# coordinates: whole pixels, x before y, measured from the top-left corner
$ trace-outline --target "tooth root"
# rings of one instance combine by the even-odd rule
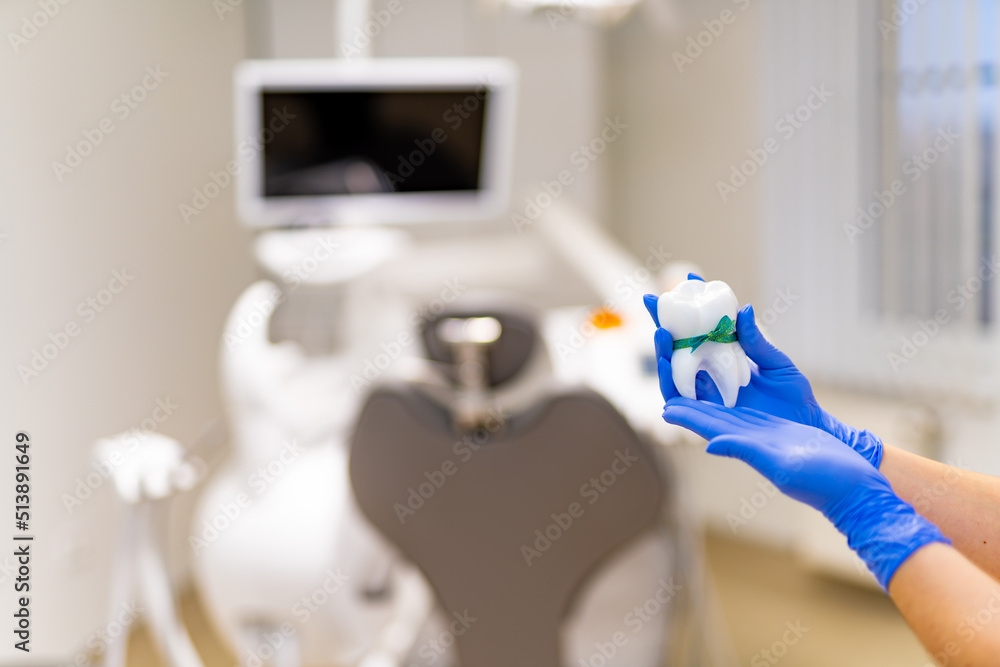
[[[712,342],[705,345],[712,345],[718,349],[708,351],[703,361],[703,365],[716,385],[723,400],[725,406],[731,408],[735,406],[741,382],[739,370],[739,361],[734,349],[735,345],[731,344],[719,345]]]
[[[737,362],[739,370],[739,383],[741,387],[749,385],[752,375],[749,360],[742,347],[735,343],[732,347],[737,358]]]
[[[675,351],[671,359],[673,381],[681,396],[692,399],[696,399],[696,375],[701,366],[699,358],[687,349]]]

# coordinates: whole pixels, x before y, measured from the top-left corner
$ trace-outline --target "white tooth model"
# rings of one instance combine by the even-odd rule
[[[674,338],[674,348],[671,359],[673,381],[679,393],[686,398],[696,399],[695,381],[698,371],[705,370],[715,383],[726,407],[735,407],[739,388],[748,384],[751,376],[749,362],[735,335],[735,324],[738,302],[731,288],[722,281],[687,280],[660,296],[657,302],[657,313],[660,326],[668,330]]]

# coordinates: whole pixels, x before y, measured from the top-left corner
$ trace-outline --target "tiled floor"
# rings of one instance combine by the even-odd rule
[[[799,568],[791,556],[727,537],[711,535],[706,540],[708,561],[719,596],[721,608],[742,666],[780,665],[786,667],[928,667],[932,664],[889,600],[883,595],[812,575]],[[215,639],[194,595],[189,593],[182,601],[185,619],[207,667],[234,667],[235,659]],[[158,667],[162,664],[155,655],[148,635],[141,631],[134,635],[129,652],[129,667]],[[783,636],[795,640],[794,644],[775,647],[770,660],[760,652],[783,640]],[[798,629],[791,633],[787,624]]]

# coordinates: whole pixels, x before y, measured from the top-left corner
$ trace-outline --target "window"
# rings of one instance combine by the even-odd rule
[[[866,257],[876,288],[870,291],[867,307],[878,316],[928,318],[942,309],[962,310],[959,320],[989,325],[993,320],[993,281],[980,279],[963,286],[983,261],[991,258],[993,208],[992,165],[994,161],[993,121],[997,113],[995,75],[998,47],[998,0],[913,0],[909,3],[884,2],[878,28],[884,44],[881,53],[881,108],[882,184],[864,208],[870,219],[881,211],[881,220],[873,228],[877,249]]]
[[[904,0],[827,2],[770,2],[766,9],[771,80],[763,121],[772,123],[794,109],[809,86],[828,85],[834,96],[783,147],[765,175],[767,198],[765,245],[766,284],[772,290],[791,289],[803,298],[771,327],[775,341],[821,381],[902,393],[949,393],[980,398],[999,395],[1000,341],[997,330],[1000,266],[996,263],[997,169],[997,62],[1000,55],[1000,0]]]

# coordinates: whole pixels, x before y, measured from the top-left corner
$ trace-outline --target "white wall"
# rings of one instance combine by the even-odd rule
[[[758,147],[767,136],[760,114],[759,96],[763,86],[763,29],[759,2],[672,0],[676,21],[668,27],[659,26],[644,13],[637,13],[609,36],[609,112],[627,119],[632,124],[611,164],[612,228],[638,257],[645,255],[647,246],[663,244],[679,259],[696,262],[710,277],[730,282],[741,301],[759,302],[760,213],[762,193],[761,182],[752,180],[724,203],[716,189],[716,181],[728,178],[731,165],[746,159],[745,150]],[[702,21],[717,20],[723,10],[732,12],[732,21],[697,55],[679,71],[674,54],[686,55],[690,39],[697,40],[706,27]]]
[[[33,439],[32,531],[39,539],[34,545],[32,607],[35,617],[32,659],[71,658],[89,633],[104,622],[114,523],[110,490],[105,484],[71,514],[61,500],[89,470],[90,448],[95,439],[131,428],[152,415],[158,398],[179,406],[159,430],[189,444],[221,410],[216,385],[216,358],[223,318],[237,291],[252,278],[246,235],[235,223],[231,187],[187,225],[177,210],[232,155],[230,69],[243,55],[243,17],[240,8],[220,18],[209,2],[93,0],[65,4],[17,53],[8,38],[41,9],[35,0],[10,0],[0,4],[0,211],[0,274],[5,325],[0,330],[5,366],[0,382],[5,449],[19,428],[29,431]],[[60,183],[50,164],[108,116],[116,128]],[[81,330],[38,376],[24,384],[15,369],[72,320]],[[114,100],[141,82],[147,65],[170,73],[124,120],[111,107]],[[108,285],[114,271],[124,269],[135,279],[90,323],[76,305]],[[0,616],[11,619],[13,597],[10,581],[2,583]],[[0,472],[0,497],[13,501],[11,467]],[[7,640],[2,643],[0,659],[28,663]]]

